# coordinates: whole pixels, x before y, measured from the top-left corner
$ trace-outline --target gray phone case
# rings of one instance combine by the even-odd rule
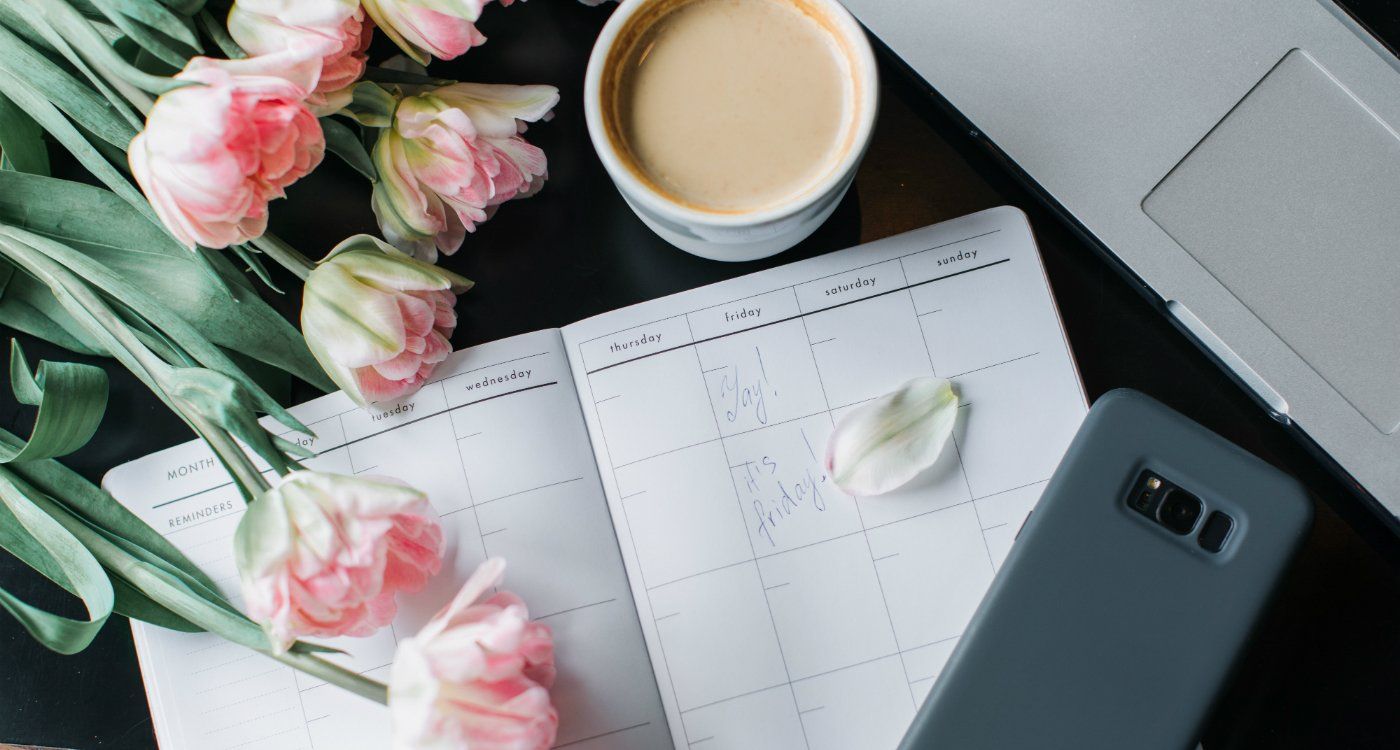
[[[1207,713],[1288,562],[1310,526],[1312,506],[1302,487],[1286,475],[1155,401],[1136,392],[1120,390],[1105,395],[1095,404],[900,747],[906,750],[958,750],[1028,748],[1178,750],[1194,747]],[[1206,507],[1191,534],[1179,536],[1129,507],[1126,500],[1145,470],[1154,472],[1200,498]],[[1198,547],[1197,534],[1213,509],[1232,514],[1236,525],[1218,554]]]

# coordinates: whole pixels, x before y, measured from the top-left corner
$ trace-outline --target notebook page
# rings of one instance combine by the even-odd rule
[[[564,335],[674,741],[678,749],[894,747],[947,658],[1086,412],[1086,402],[1028,225],[1017,210],[1002,207],[874,243],[608,313],[565,328]],[[853,498],[838,492],[822,468],[826,437],[845,413],[913,378],[932,374],[953,379],[961,398],[954,438],[936,465],[908,487],[881,497]]]
[[[667,731],[558,331],[542,331],[458,352],[437,369],[434,380],[410,398],[364,411],[337,392],[291,409],[318,437],[295,436],[318,454],[308,466],[338,473],[395,476],[425,491],[440,515],[447,541],[444,570],[419,594],[399,597],[400,612],[393,624],[370,637],[333,639],[327,642],[350,652],[349,667],[386,681],[397,638],[410,636],[454,595],[469,574],[488,554],[508,560],[505,586],[523,596],[533,614],[555,632],[559,675],[553,694],[561,715],[559,745],[586,750],[638,750],[664,744]],[[388,748],[389,714],[380,706],[211,635],[178,633],[134,622],[133,629],[159,742],[164,750],[298,749]],[[116,468],[107,475],[104,486],[209,573],[236,604],[240,601],[230,539],[244,508],[235,488],[203,443],[191,442]]]

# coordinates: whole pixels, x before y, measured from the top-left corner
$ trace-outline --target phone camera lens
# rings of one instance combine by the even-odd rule
[[[1158,518],[1163,525],[1175,533],[1181,535],[1188,534],[1195,526],[1203,510],[1203,504],[1196,496],[1181,490],[1174,488],[1167,493],[1160,506]]]

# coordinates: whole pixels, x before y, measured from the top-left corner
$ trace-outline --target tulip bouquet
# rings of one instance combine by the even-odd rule
[[[403,641],[389,687],[342,668],[302,638],[370,634],[393,618],[397,593],[417,590],[441,567],[442,533],[426,496],[398,482],[313,472],[301,466],[306,452],[278,434],[310,432],[269,394],[267,373],[279,371],[325,390],[338,386],[360,405],[411,394],[449,353],[456,299],[472,282],[435,265],[504,202],[536,193],[547,176],[546,156],[523,137],[528,124],[546,120],[559,99],[554,87],[457,83],[428,75],[430,61],[455,57],[486,41],[475,25],[486,0],[0,0],[0,323],[78,353],[112,357],[130,371],[208,444],[248,503],[234,542],[244,609],[239,609],[186,557],[105,493],[55,461],[91,439],[107,403],[107,375],[90,365],[49,361],[32,367],[15,341],[10,364],[13,396],[38,410],[28,439],[0,430],[0,546],[80,599],[88,616],[74,619],[40,609],[0,589],[0,605],[44,645],[66,654],[84,649],[113,612],[174,629],[209,631],[392,707],[396,747],[461,746],[479,739],[491,747],[548,747],[557,721],[547,690],[553,678],[552,640],[516,596],[497,591],[504,564],[491,560],[418,636]],[[371,207],[384,238],[353,235],[316,262],[267,231],[270,204],[320,164],[328,151],[372,181]],[[304,281],[300,332],[270,308],[261,295],[276,292],[268,262]],[[371,66],[371,43],[377,35],[403,53]]]

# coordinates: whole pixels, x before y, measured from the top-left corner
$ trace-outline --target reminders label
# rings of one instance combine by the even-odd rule
[[[788,288],[737,300],[732,303],[717,306],[690,313],[689,320],[696,339],[703,340],[754,328],[799,315],[796,296],[793,290]]]
[[[683,314],[642,326],[631,328],[601,337],[585,343],[580,347],[588,370],[596,370],[689,344],[693,341],[687,319]]]
[[[802,284],[795,287],[798,300],[803,312],[811,312],[874,296],[900,288],[905,285],[903,273],[897,260],[893,260],[826,277]]]

